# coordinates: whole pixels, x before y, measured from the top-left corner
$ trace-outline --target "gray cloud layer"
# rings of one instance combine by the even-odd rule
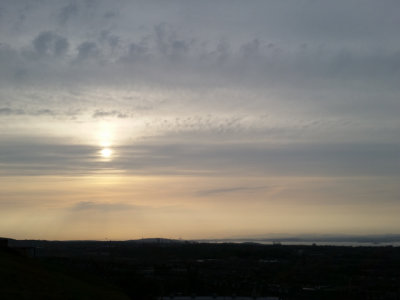
[[[201,5],[193,2],[169,1],[167,5],[139,1],[128,3],[122,1],[112,4],[104,1],[82,2],[49,1],[46,6],[40,2],[3,2],[1,24],[2,44],[0,50],[0,57],[2,61],[2,78],[9,80],[50,80],[54,75],[64,80],[81,80],[90,76],[106,81],[113,80],[134,81],[141,80],[190,84],[205,82],[231,82],[267,84],[278,84],[330,80],[342,84],[347,81],[375,81],[395,89],[399,76],[399,58],[400,44],[397,37],[398,16],[392,12],[399,10],[399,4],[393,0],[378,3],[370,1],[339,1],[334,4],[303,0],[295,3],[268,1],[260,1],[246,6],[238,2],[229,2],[229,10],[225,1],[218,3],[203,1]],[[158,6],[164,7],[163,13],[153,13]],[[137,12],[133,18],[127,12]],[[203,20],[198,17],[208,15]],[[174,73],[174,81],[169,75]]]
[[[27,142],[9,142],[0,149],[0,161],[2,161],[2,176],[9,175],[89,175],[99,171],[122,172],[126,174],[145,175],[161,174],[178,175],[245,176],[321,176],[399,176],[400,146],[396,144],[379,145],[369,144],[315,144],[299,145],[295,144],[271,147],[267,147],[256,143],[215,143],[211,145],[199,144],[194,142],[174,144],[162,143],[136,143],[130,146],[122,146],[114,148],[115,156],[111,161],[104,162],[100,159],[97,146],[42,144]],[[227,192],[231,190],[212,190],[200,192],[202,195]],[[239,188],[233,191],[244,190]]]
[[[151,166],[158,170],[175,168],[197,170],[204,166],[222,170],[235,165],[264,172],[267,165],[278,173],[292,173],[373,174],[396,174],[399,124],[397,113],[400,109],[398,98],[400,73],[400,42],[397,31],[400,20],[396,12],[400,7],[399,1],[320,1],[302,0],[295,3],[284,1],[255,1],[246,5],[239,1],[173,1],[165,2],[85,1],[2,1],[0,23],[0,77],[4,88],[0,96],[0,122],[43,122],[69,122],[77,124],[115,120],[135,124],[121,129],[128,138],[116,151],[122,154],[107,165],[109,169],[141,170]],[[64,142],[49,145],[38,136],[38,144],[21,146],[35,151],[12,150],[12,143],[2,150],[2,164],[14,169],[18,161],[25,161],[34,174],[36,169],[87,169],[103,168],[94,159],[96,151],[93,145],[68,145]],[[141,138],[152,140],[149,144],[132,141],[134,130],[143,132]],[[144,158],[139,161],[130,159],[142,151]],[[12,135],[12,127],[3,134]],[[228,142],[225,146],[215,141]],[[30,134],[18,132],[22,137]]]

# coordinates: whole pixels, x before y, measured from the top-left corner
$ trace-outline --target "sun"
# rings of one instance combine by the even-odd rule
[[[101,161],[106,162],[110,161],[114,158],[115,154],[113,148],[114,142],[115,124],[103,122],[99,124],[97,130],[96,134],[96,138],[98,143],[98,157]]]
[[[110,148],[103,148],[100,152],[101,156],[104,158],[110,158],[113,152]]]

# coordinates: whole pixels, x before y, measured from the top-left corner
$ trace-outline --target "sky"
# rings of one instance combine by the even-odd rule
[[[400,2],[396,0],[295,0],[228,0],[110,1],[102,0],[0,0],[0,236],[24,239],[134,239],[144,237],[196,239],[312,234],[376,234],[399,233],[400,227],[400,43]]]

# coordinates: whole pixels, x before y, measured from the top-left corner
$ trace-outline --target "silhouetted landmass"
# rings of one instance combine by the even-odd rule
[[[262,237],[253,237],[222,239],[213,239],[201,240],[204,242],[244,242],[267,243],[272,243],[276,242],[285,243],[324,243],[334,245],[338,243],[346,243],[350,245],[355,244],[379,245],[396,244],[400,245],[400,235],[394,234],[388,234],[386,235],[366,235],[362,236],[358,235],[306,235],[287,237],[264,238]]]
[[[56,272],[80,282],[90,283],[94,281],[117,287],[132,299],[171,299],[178,299],[182,296],[193,297],[197,296],[230,296],[265,297],[275,297],[275,299],[392,299],[400,299],[400,247],[351,247],[299,245],[264,245],[253,243],[206,243],[161,239],[148,239],[129,241],[71,241],[67,242],[51,241],[9,241],[12,247],[36,247],[36,256],[31,263],[49,272]]]
[[[0,299],[122,299],[130,299],[115,288],[109,287],[102,282],[97,282],[93,280],[85,281],[76,276],[73,277],[45,266],[42,261],[29,259],[13,249],[0,249]]]

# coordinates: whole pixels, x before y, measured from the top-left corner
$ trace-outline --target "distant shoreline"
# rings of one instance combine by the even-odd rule
[[[360,247],[386,247],[391,246],[396,247],[400,247],[400,235],[375,235],[373,236],[337,236],[331,237],[327,236],[315,237],[296,237],[274,238],[240,238],[206,239],[193,239],[189,240],[161,238],[148,238],[125,240],[46,240],[2,238],[8,240],[10,245],[25,245],[45,243],[110,243],[149,244],[174,244],[197,243],[213,243],[220,244],[224,243],[245,244],[274,245],[278,246],[283,245],[301,246],[300,245],[310,246],[314,245],[319,246],[337,246]]]

